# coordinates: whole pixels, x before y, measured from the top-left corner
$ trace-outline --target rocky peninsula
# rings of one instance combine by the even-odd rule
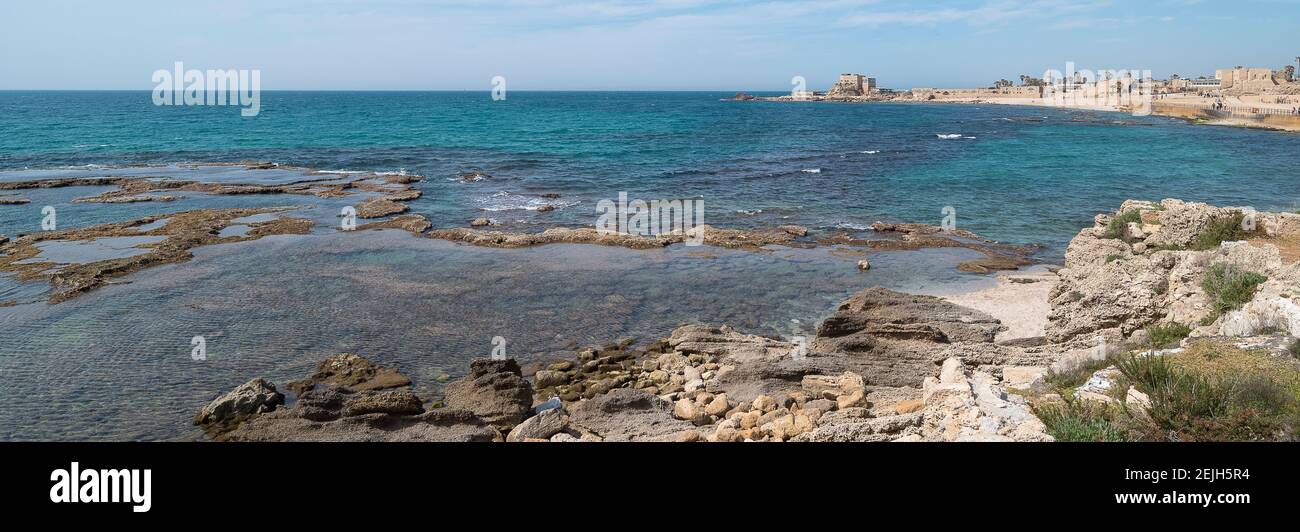
[[[315,374],[281,388],[256,378],[204,406],[193,421],[218,441],[709,441],[875,442],[894,441],[1118,441],[1291,440],[1300,428],[1300,265],[1300,215],[1168,200],[1157,202],[1131,200],[1082,231],[1070,242],[1063,268],[1028,279],[1019,276],[977,299],[985,308],[1024,305],[1022,311],[997,314],[1034,323],[1005,323],[992,313],[937,298],[871,288],[847,298],[811,337],[782,339],[749,334],[724,325],[688,325],[643,346],[628,338],[550,361],[474,360],[467,375],[445,387],[441,398],[418,398],[399,372],[350,353],[321,361]]]

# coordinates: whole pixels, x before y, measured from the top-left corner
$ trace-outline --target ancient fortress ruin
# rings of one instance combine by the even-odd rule
[[[876,79],[859,74],[844,73],[840,75],[837,81],[826,94],[826,98],[854,98],[868,96],[877,91],[876,83]]]

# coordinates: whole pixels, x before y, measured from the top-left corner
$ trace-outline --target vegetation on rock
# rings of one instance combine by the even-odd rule
[[[1246,303],[1250,301],[1257,286],[1267,281],[1266,277],[1257,273],[1242,270],[1232,264],[1216,264],[1207,271],[1201,285],[1210,298],[1210,302],[1213,312],[1206,322],[1212,322],[1224,313],[1241,308]]]

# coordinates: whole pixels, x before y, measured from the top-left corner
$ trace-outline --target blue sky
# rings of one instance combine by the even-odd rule
[[[1300,55],[1300,0],[961,0],[939,1],[880,0],[762,1],[718,0],[394,0],[36,1],[4,0],[0,8],[0,89],[151,89],[150,74],[182,60],[188,68],[261,69],[263,89],[332,89],[489,90],[492,76],[505,75],[510,90],[691,90],[788,90],[791,76],[804,75],[812,89],[825,89],[839,72],[861,72],[878,78],[882,87],[989,85],[995,79],[1065,68],[1066,60],[1093,69],[1151,69],[1156,76],[1213,74],[1213,69],[1238,65],[1280,67]]]

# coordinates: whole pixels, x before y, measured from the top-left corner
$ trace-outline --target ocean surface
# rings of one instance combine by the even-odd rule
[[[501,102],[484,92],[265,92],[259,116],[242,118],[237,107],[158,107],[142,92],[0,92],[0,181],[120,175],[237,183],[283,183],[303,178],[301,169],[253,170],[202,163],[256,161],[334,172],[405,172],[426,176],[410,211],[428,217],[435,227],[461,227],[480,216],[521,232],[595,223],[597,202],[626,192],[631,199],[696,199],[705,202],[704,222],[721,227],[805,226],[817,232],[862,231],[876,220],[940,223],[945,206],[956,209],[958,226],[1004,242],[1038,246],[1038,259],[1058,263],[1071,236],[1126,198],[1178,198],[1275,210],[1300,208],[1299,134],[1189,125],[1169,118],[1010,106],[728,102],[729,92],[512,92]],[[25,205],[0,205],[0,235],[40,231],[42,206],[58,207],[60,230],[198,208],[291,206],[318,225],[311,234],[197,248],[192,261],[139,271],[118,283],[53,306],[41,300],[49,286],[2,277],[0,322],[0,440],[199,439],[188,420],[203,403],[255,376],[281,383],[304,376],[321,357],[355,351],[412,375],[419,393],[433,398],[445,380],[463,374],[469,358],[490,354],[494,335],[507,338],[507,353],[528,362],[629,335],[648,342],[684,323],[720,323],[763,334],[806,335],[847,295],[873,284],[927,294],[988,287],[990,277],[956,273],[952,265],[979,255],[964,248],[871,254],[872,270],[858,273],[855,257],[831,250],[779,248],[763,253],[677,246],[652,251],[573,245],[511,250],[476,248],[391,231],[337,232],[338,210],[358,200],[291,195],[222,196],[188,193],[183,201],[110,205],[71,202],[111,187],[68,187],[0,192],[31,200]],[[89,245],[52,244],[42,252],[76,258],[111,256],[137,243],[124,241]],[[209,360],[191,360],[190,337],[206,337]],[[471,183],[454,179],[467,171],[491,176]]]

